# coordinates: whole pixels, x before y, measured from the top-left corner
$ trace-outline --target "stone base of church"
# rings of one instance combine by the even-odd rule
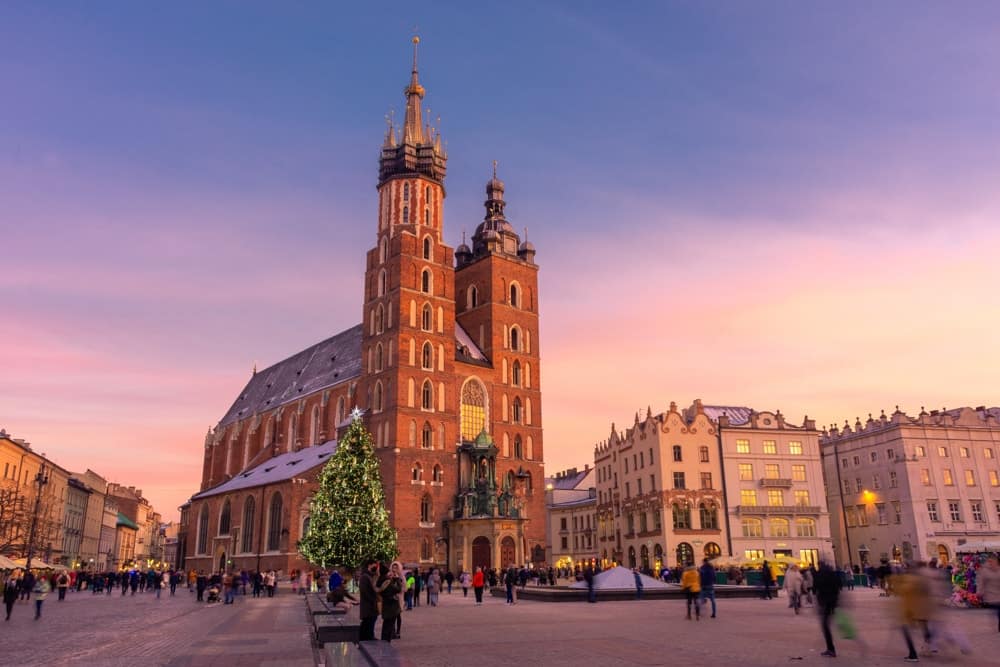
[[[526,565],[530,559],[527,554],[525,538],[525,528],[527,523],[526,519],[484,517],[451,520],[447,524],[449,539],[449,566],[455,574],[464,571],[473,572],[475,567],[479,566],[485,569],[498,568],[505,568],[511,565]]]

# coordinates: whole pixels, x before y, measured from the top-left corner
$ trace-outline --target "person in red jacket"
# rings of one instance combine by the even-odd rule
[[[482,605],[483,593],[485,585],[485,577],[481,567],[477,566],[473,575],[472,582],[476,600],[476,605]]]

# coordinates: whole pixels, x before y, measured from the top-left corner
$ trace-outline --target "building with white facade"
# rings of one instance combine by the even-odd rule
[[[548,552],[546,558],[548,563],[557,567],[570,568],[588,563],[597,563],[597,514],[596,472],[589,464],[582,471],[572,468],[545,479],[546,499]]]
[[[801,425],[790,424],[780,412],[757,411],[742,407],[705,406],[704,410],[718,427],[725,488],[726,516],[729,552],[735,557],[750,560],[760,560],[781,557],[812,563],[833,558],[833,546],[819,442],[819,434],[814,421],[806,417]]]
[[[947,564],[968,544],[1000,540],[1000,408],[979,407],[922,411],[914,418],[897,409],[890,415],[882,415],[824,431],[821,440],[829,503],[833,517],[833,532],[839,564],[863,565],[884,559],[905,561],[934,559]]]

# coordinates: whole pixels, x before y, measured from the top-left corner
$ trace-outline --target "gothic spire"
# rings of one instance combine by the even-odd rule
[[[403,136],[403,142],[415,145],[423,143],[423,129],[421,125],[421,102],[426,92],[419,82],[417,63],[417,48],[420,41],[419,36],[412,37],[413,49],[413,62],[410,82],[404,92],[407,98]]]

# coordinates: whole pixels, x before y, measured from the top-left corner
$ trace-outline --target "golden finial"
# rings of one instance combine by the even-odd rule
[[[420,42],[419,36],[415,34],[412,39],[413,47],[413,71],[416,72],[417,70],[417,48]],[[416,27],[414,29],[416,32]]]

